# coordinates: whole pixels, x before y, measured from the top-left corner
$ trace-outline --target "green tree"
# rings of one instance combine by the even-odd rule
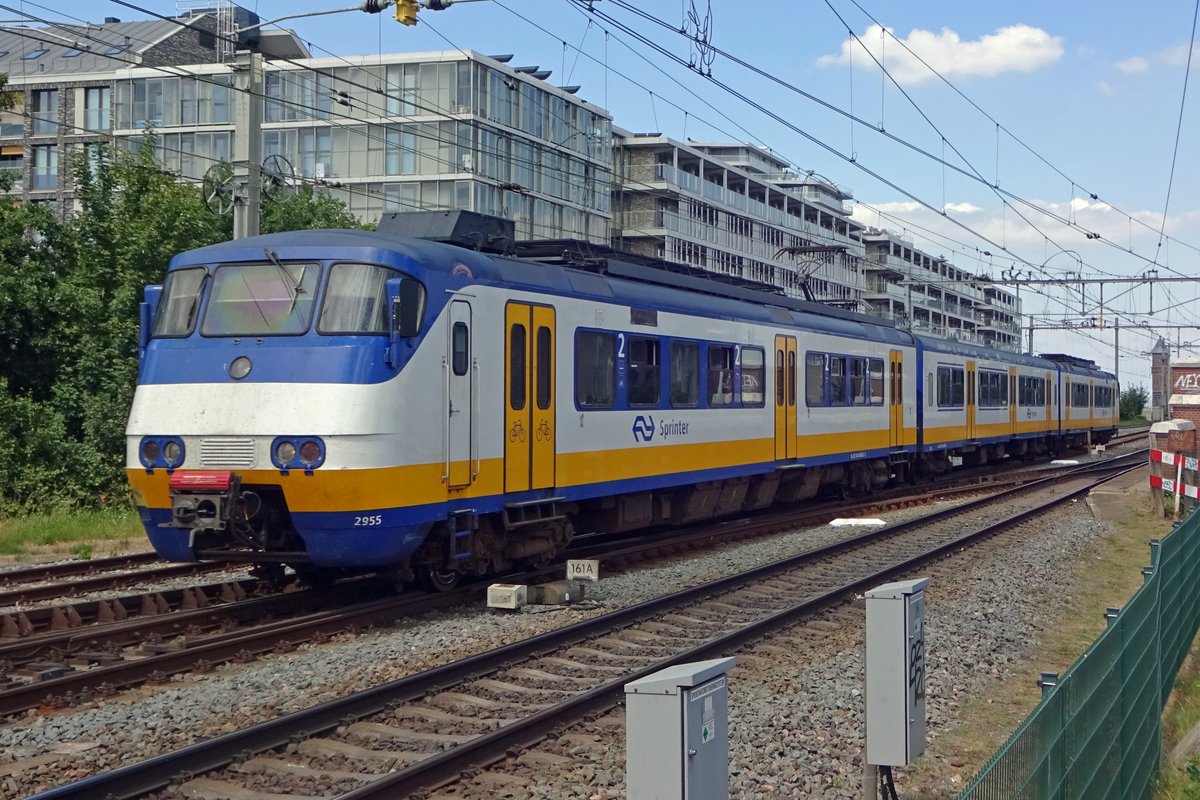
[[[209,212],[197,187],[160,168],[152,135],[148,135],[136,152],[102,147],[89,158],[78,152],[71,165],[80,212],[61,223],[48,207],[0,201],[0,513],[30,512],[66,506],[101,505],[124,496],[124,428],[137,376],[136,347],[139,305],[145,285],[161,282],[172,255],[230,238],[232,221]],[[264,233],[308,227],[353,227],[358,223],[341,202],[309,187],[268,205],[263,220]]]
[[[1124,420],[1137,418],[1142,416],[1143,410],[1149,399],[1149,395],[1143,384],[1136,385],[1127,387],[1121,391],[1120,400],[1120,418]]]
[[[263,234],[286,231],[312,229],[375,227],[362,225],[342,201],[318,191],[312,184],[303,184],[293,193],[276,191],[264,199],[260,225]]]

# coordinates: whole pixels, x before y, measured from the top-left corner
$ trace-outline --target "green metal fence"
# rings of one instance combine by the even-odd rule
[[[1061,678],[1048,672],[1042,678],[1043,695],[1039,704],[1008,741],[967,785],[958,800],[992,800],[1002,798],[1057,799],[1149,798],[1161,755],[1161,715],[1177,674],[1200,624],[1200,514],[1193,513],[1163,540],[1151,542],[1151,566],[1144,569],[1144,583],[1123,610],[1109,609],[1107,628]]]

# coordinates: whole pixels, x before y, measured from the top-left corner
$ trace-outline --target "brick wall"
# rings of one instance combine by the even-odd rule
[[[1169,418],[1189,420],[1197,424],[1197,428],[1200,429],[1200,363],[1193,362],[1171,364],[1168,393],[1170,399]]]

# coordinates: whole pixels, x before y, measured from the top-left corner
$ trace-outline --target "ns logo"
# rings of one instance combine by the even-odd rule
[[[634,440],[640,442],[648,442],[652,440],[655,432],[654,422],[652,416],[648,415],[638,415],[634,420],[632,427],[632,432]]]

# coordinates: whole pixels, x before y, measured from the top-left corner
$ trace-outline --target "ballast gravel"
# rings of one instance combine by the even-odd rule
[[[183,674],[164,686],[150,687],[44,717],[31,712],[0,729],[0,798],[16,798],[172,750],[358,690],[524,638],[595,615],[859,534],[861,529],[823,526],[692,553],[668,562],[604,578],[583,606],[527,609],[525,613],[498,613],[476,608],[444,611],[398,622],[396,627],[348,636],[244,665],[228,665],[209,674]],[[781,694],[772,677],[733,681],[732,796],[741,797],[809,796],[816,786],[832,797],[857,795],[861,725],[861,643],[814,661],[797,651],[787,694]],[[1071,561],[1101,530],[1090,516],[1068,512],[1004,564],[983,566],[931,590],[928,614],[930,659],[929,700],[931,737],[981,681],[1006,673],[1008,664],[1029,646],[1038,622],[1036,608],[1018,599],[1040,588],[1051,591]],[[623,736],[608,743],[608,762],[598,765],[584,792],[577,775],[568,783],[535,785],[530,796],[542,798],[623,797]],[[894,522],[965,501],[957,500],[880,515]]]

